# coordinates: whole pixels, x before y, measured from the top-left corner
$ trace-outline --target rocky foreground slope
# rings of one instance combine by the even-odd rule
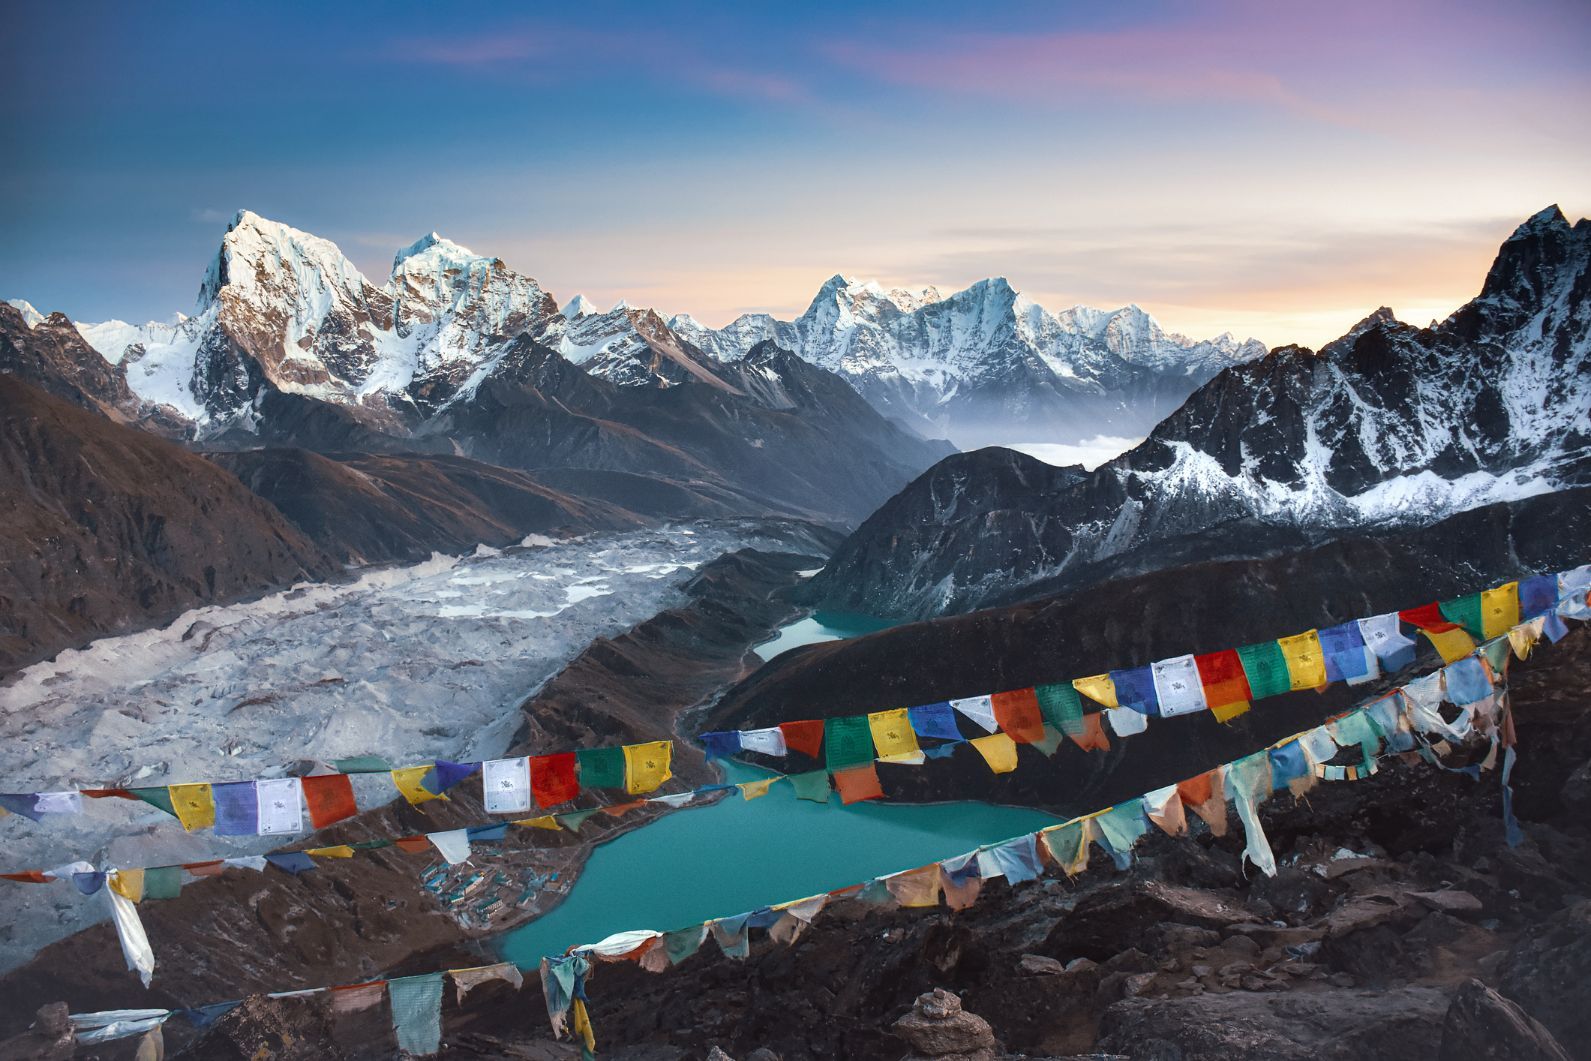
[[[958,505],[945,498],[938,514],[923,516],[919,506],[893,506],[904,518],[871,520],[844,544],[810,590],[822,607],[916,619],[1081,588],[1091,583],[1208,559],[1269,555],[1341,534],[1427,524],[1464,509],[1591,482],[1591,220],[1570,224],[1554,206],[1525,221],[1502,246],[1478,297],[1434,328],[1414,329],[1382,310],[1319,352],[1285,346],[1254,362],[1227,369],[1199,389],[1139,446],[1064,489],[1038,493],[1016,486],[1007,495]],[[1003,510],[1006,525],[1027,523],[1013,553],[977,543],[979,507]],[[935,471],[906,490],[920,494]]]

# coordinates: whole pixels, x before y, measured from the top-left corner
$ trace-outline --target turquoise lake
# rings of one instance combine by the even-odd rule
[[[961,854],[981,844],[1006,840],[1054,823],[1059,819],[1040,811],[968,802],[923,805],[857,804],[845,808],[833,793],[829,805],[797,800],[789,783],[776,783],[768,795],[748,802],[735,792],[713,805],[680,810],[597,848],[567,899],[549,914],[502,937],[497,945],[505,958],[527,968],[574,945],[595,942],[614,932],[636,929],[672,930],[862,882],[869,878]],[[760,771],[730,763],[727,780],[739,782],[767,775]]]
[[[889,628],[895,624],[889,621],[858,614],[820,611],[780,629],[776,637],[754,648],[755,653],[765,661],[791,649],[805,645],[845,639]]]

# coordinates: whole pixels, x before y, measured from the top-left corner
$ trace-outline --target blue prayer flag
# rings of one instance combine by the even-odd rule
[[[255,781],[217,784],[212,785],[212,797],[215,805],[214,832],[218,835],[256,835],[258,831],[258,803]]]
[[[307,871],[314,870],[316,866],[312,859],[306,854],[302,852],[288,852],[284,853],[267,854],[265,857],[267,861],[278,868],[295,875]]]
[[[1323,652],[1328,682],[1350,681],[1370,676],[1367,646],[1357,620],[1317,631]]]
[[[957,741],[963,739],[955,719],[955,711],[948,702],[937,702],[908,708],[908,719],[916,736]]]
[[[1159,714],[1158,698],[1154,685],[1152,668],[1146,666],[1127,670],[1110,671],[1110,677],[1114,683],[1118,704],[1123,707],[1127,707],[1146,715],[1154,716]]]
[[[724,732],[710,732],[701,734],[700,739],[709,760],[728,758],[742,750],[739,731],[726,731]]]
[[[1518,590],[1521,618],[1528,619],[1552,611],[1556,605],[1558,596],[1558,582],[1555,575],[1530,576],[1519,581]]]

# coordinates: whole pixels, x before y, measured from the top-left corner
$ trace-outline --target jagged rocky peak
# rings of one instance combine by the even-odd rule
[[[561,312],[565,318],[571,320],[600,313],[599,309],[584,295],[577,293],[563,308]]]
[[[212,260],[200,285],[197,307],[201,314],[221,297],[223,289],[233,296],[251,301],[284,300],[301,321],[325,316],[328,301],[353,306],[366,302],[375,289],[333,242],[244,210],[240,210],[228,227],[216,256]]]
[[[791,322],[763,314],[744,315],[722,329],[709,329],[683,314],[669,323],[692,344],[722,360],[735,360],[758,342],[773,339],[805,359],[842,375],[876,408],[931,437],[946,435],[964,447],[1023,441],[1079,441],[1097,434],[1140,435],[1180,403],[1193,388],[1225,367],[1263,356],[1264,345],[1223,335],[1205,342],[1167,333],[1139,306],[1106,311],[1079,306],[1055,315],[1022,294],[1004,277],[990,277],[948,296],[934,288],[885,290],[881,285],[836,275],[824,283],[804,313]]]
[[[31,328],[45,319],[44,315],[39,312],[33,305],[26,300],[20,299],[7,299],[5,303],[18,311],[27,327]]]

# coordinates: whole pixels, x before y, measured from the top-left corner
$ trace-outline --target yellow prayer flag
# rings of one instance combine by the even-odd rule
[[[941,867],[937,862],[928,866],[884,878],[885,886],[902,908],[938,907],[941,884]]]
[[[1525,623],[1515,626],[1507,634],[1515,656],[1522,661],[1527,659],[1541,635],[1544,628],[1544,621],[1540,616]]]
[[[313,857],[340,858],[344,859],[354,857],[355,851],[351,846],[345,845],[332,846],[305,850],[304,854]]]
[[[745,800],[750,801],[766,795],[775,781],[779,780],[779,777],[775,776],[749,782],[741,783],[738,786]]]
[[[421,781],[434,767],[422,765],[398,768],[390,771],[392,780],[400,792],[411,805],[418,805],[431,800],[448,800],[446,795],[431,792],[422,785]]]
[[[1475,643],[1469,634],[1459,626],[1441,633],[1422,628],[1421,633],[1429,639],[1446,663],[1452,663],[1471,655],[1475,649]]]
[[[1517,580],[1496,588],[1483,591],[1481,595],[1481,606],[1484,638],[1489,639],[1501,636],[1518,624],[1520,619]]]
[[[536,818],[516,820],[511,823],[517,826],[557,831],[562,829],[553,815],[547,815]]]
[[[1251,702],[1246,701],[1236,701],[1211,708],[1211,712],[1218,722],[1225,723],[1248,712],[1251,707]]]
[[[1015,770],[1017,763],[1017,746],[1012,737],[1002,731],[982,737],[973,739],[970,742],[982,756],[992,771],[997,774],[1007,773]]]
[[[637,745],[626,745],[623,749],[626,767],[626,791],[631,794],[640,794],[653,791],[672,776],[671,768],[671,741],[656,741]]]
[[[583,1040],[587,1051],[594,1053],[595,1047],[594,1030],[591,1025],[586,1007],[581,997],[574,997],[571,1004],[572,1014],[572,1027],[575,1034]]]
[[[1119,706],[1114,681],[1107,673],[1073,680],[1072,685],[1077,692],[1108,708],[1115,708]]]
[[[109,887],[124,898],[134,903],[139,903],[143,899],[144,883],[144,869],[125,869],[113,871],[108,875],[107,882]]]
[[[1303,633],[1278,639],[1287,667],[1291,690],[1318,688],[1328,684],[1323,652],[1316,630],[1312,629]]]
[[[168,791],[173,810],[186,831],[214,826],[215,809],[211,785],[207,783],[168,785]]]
[[[919,751],[919,746],[910,722],[907,709],[902,708],[871,713],[867,716],[869,725],[877,752],[880,757],[907,755]]]

